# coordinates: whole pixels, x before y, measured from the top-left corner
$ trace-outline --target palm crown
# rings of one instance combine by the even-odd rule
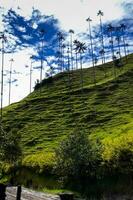
[[[103,16],[104,14],[100,9],[97,14],[97,16]]]

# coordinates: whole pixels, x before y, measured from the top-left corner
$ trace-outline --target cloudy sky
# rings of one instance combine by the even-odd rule
[[[40,10],[42,14],[49,15],[54,15],[54,17],[58,19],[60,23],[60,27],[66,31],[70,29],[75,29],[76,33],[85,32],[87,29],[86,18],[90,16],[93,19],[92,24],[94,25],[98,24],[99,20],[97,16],[97,12],[101,9],[104,13],[103,22],[109,21],[122,18],[125,14],[124,10],[122,7],[124,0],[0,0],[0,26],[1,32],[3,29],[3,25],[1,16],[7,12],[11,8],[21,15],[27,18],[31,15],[33,8]],[[24,97],[29,94],[29,69],[26,65],[30,66],[30,61],[29,57],[32,55],[33,51],[30,47],[13,54],[9,54],[5,55],[5,67],[4,65],[5,70],[9,70],[10,64],[11,64],[10,59],[12,58],[14,59],[13,66],[14,73],[12,78],[13,78],[11,98],[11,102],[18,101]],[[4,78],[4,106],[8,105],[8,74]],[[39,76],[39,71],[34,69],[33,75],[33,79],[32,86],[34,86],[35,81]],[[126,0],[126,2],[132,2],[132,0]],[[36,63],[33,63],[33,66],[36,66]]]

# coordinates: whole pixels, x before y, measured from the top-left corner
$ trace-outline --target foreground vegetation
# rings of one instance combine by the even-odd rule
[[[114,76],[114,67],[112,62],[96,67],[96,86],[93,82],[93,69],[91,68],[82,70],[83,83],[81,79],[81,71],[79,70],[61,73],[53,77],[43,80],[41,84],[36,85],[34,92],[21,101],[4,108],[3,125],[6,132],[10,134],[13,128],[21,137],[22,154],[23,153],[21,167],[19,164],[18,173],[18,180],[28,186],[32,186],[37,187],[37,185],[43,188],[45,186],[56,188],[60,188],[61,184],[63,186],[62,182],[57,183],[58,175],[55,171],[55,167],[58,163],[56,157],[56,152],[65,151],[62,145],[62,151],[59,146],[59,145],[62,140],[69,141],[71,135],[75,133],[75,130],[79,130],[82,134],[84,133],[90,142],[89,152],[95,152],[93,157],[85,155],[85,162],[88,163],[87,159],[90,158],[91,163],[96,163],[94,168],[91,173],[87,172],[89,175],[89,179],[91,182],[92,178],[100,180],[106,178],[111,181],[111,177],[130,177],[133,171],[133,108],[133,101],[132,103],[133,93],[132,85],[133,69],[133,55],[129,55],[128,59],[128,63],[123,66],[115,68],[116,72],[116,79]],[[4,164],[3,170],[5,174],[11,173],[12,171],[11,165]],[[65,175],[67,170],[61,174],[60,172],[59,177],[64,177],[64,173]],[[5,175],[0,177],[2,181],[6,181]],[[76,142],[80,144],[81,139]],[[76,148],[74,152],[78,152]],[[71,177],[73,182],[75,180]],[[105,68],[106,70],[106,77],[105,74]]]

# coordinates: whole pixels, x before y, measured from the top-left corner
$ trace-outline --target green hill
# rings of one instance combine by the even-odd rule
[[[21,101],[4,108],[3,115],[3,125],[5,130],[9,133],[12,129],[16,129],[22,135],[22,144],[24,157],[23,158],[23,164],[31,166],[34,165],[40,165],[37,163],[47,162],[51,159],[50,154],[63,138],[68,134],[76,127],[85,131],[92,140],[100,140],[105,144],[112,149],[118,141],[128,141],[133,144],[133,88],[133,55],[128,55],[128,64],[126,64],[122,67],[116,69],[116,79],[113,73],[114,68],[112,62],[106,63],[105,65],[96,67],[96,86],[93,82],[93,68],[83,69],[83,90],[81,86],[81,70],[77,70],[69,73],[68,72],[60,73],[51,78],[44,80],[37,88],[37,89]],[[107,160],[112,150],[108,151],[103,155]],[[43,158],[44,152],[47,152],[48,158],[46,159]],[[111,145],[109,146],[110,141],[112,141]]]

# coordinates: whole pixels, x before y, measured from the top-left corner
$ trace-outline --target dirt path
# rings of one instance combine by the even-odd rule
[[[22,186],[21,200],[60,200],[59,196],[57,195],[53,195],[47,194],[40,192],[38,192],[24,188]],[[17,188],[15,187],[7,187],[6,192],[6,200],[16,200],[16,196]]]

